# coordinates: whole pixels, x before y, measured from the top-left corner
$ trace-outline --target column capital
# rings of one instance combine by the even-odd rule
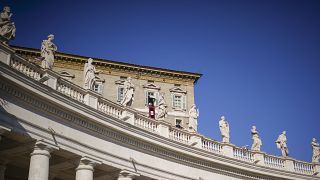
[[[139,173],[135,172],[125,169],[121,170],[119,174],[119,178],[131,178],[138,177],[141,175]]]
[[[35,144],[33,152],[32,151],[31,156],[36,155],[44,155],[50,157],[50,154],[52,151],[59,150],[59,147],[56,145],[52,143],[46,141],[42,139],[41,140],[37,140]]]
[[[77,172],[79,170],[89,170],[94,171],[94,167],[97,165],[103,164],[102,163],[102,162],[98,160],[92,158],[90,157],[84,156],[79,160],[79,164],[77,168],[76,167]]]

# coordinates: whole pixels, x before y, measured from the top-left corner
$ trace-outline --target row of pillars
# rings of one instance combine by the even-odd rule
[[[59,150],[59,147],[53,144],[41,140],[36,142],[32,153],[31,154],[29,171],[28,180],[49,180],[49,161],[51,156],[50,153],[56,150]],[[101,162],[88,157],[82,157],[79,162],[79,164],[76,169],[76,173],[75,180],[93,180],[94,166],[101,164]],[[118,180],[131,180],[135,177],[139,176],[139,174],[126,170],[122,170],[119,174]],[[6,165],[1,163],[0,168],[0,180],[4,180],[5,175]]]

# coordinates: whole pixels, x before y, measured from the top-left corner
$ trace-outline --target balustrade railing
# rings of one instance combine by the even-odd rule
[[[142,116],[141,115],[137,115],[139,116],[135,117],[134,121],[134,125],[146,130],[153,132],[155,132],[157,128],[157,124],[156,121]]]
[[[314,172],[314,164],[300,161],[295,160],[294,163],[294,168],[295,172],[303,174],[311,175],[314,174],[315,170]]]
[[[13,68],[35,80],[40,80],[44,75],[46,71],[37,65],[22,58],[18,56],[15,56],[11,58],[10,66]],[[88,93],[88,91],[72,83],[53,74],[54,78],[56,78],[57,82],[56,86],[56,90],[67,96],[80,102],[85,103],[85,97]],[[101,112],[109,115],[113,117],[121,119],[124,112],[124,108],[120,105],[109,100],[103,98],[97,95],[92,95],[95,97],[97,105],[94,106],[97,110]],[[134,116],[134,121],[132,121],[132,124],[138,127],[154,133],[158,131],[158,122],[143,116],[142,114],[136,113]],[[169,138],[175,141],[190,145],[191,138],[193,134],[187,131],[173,127],[168,127],[169,131]],[[223,148],[221,143],[204,137],[201,137],[201,146],[197,147],[210,152],[218,154],[222,154]],[[286,161],[284,158],[270,155],[264,154],[264,162],[262,165],[273,168],[280,169],[286,169]],[[254,155],[249,149],[237,147],[233,147],[233,157],[239,160],[249,162],[255,162]],[[314,174],[316,169],[314,164],[300,161],[294,160],[294,172],[302,174],[310,175]]]
[[[57,91],[58,91],[67,96],[71,97],[71,98],[76,100],[82,103],[84,103],[84,99],[85,93],[84,89],[64,79],[58,78],[57,83]]]
[[[265,155],[264,158],[265,166],[266,166],[274,168],[281,169],[285,168],[285,160],[283,158],[269,155]]]
[[[241,160],[251,162],[255,161],[254,160],[254,156],[252,152],[248,149],[246,148],[234,147],[233,150],[233,154],[235,158]]]
[[[191,135],[187,132],[174,127],[171,127],[169,131],[169,138],[176,141],[187,144],[189,144]]]
[[[34,64],[24,60],[19,57],[14,57],[10,59],[12,60],[11,61],[10,66],[13,68],[26,75],[33,79],[38,80],[40,80],[43,75],[43,70],[42,72],[41,68]]]
[[[120,118],[122,114],[123,110],[123,108],[119,105],[108,100],[102,98],[98,100],[98,110],[102,112],[117,118]]]
[[[222,145],[218,142],[210,139],[204,138],[202,138],[202,149],[206,150],[207,151],[216,153],[220,154],[222,151]]]

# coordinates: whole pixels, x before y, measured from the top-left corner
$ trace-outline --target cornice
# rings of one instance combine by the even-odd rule
[[[92,58],[94,59],[93,63],[100,72],[104,74],[119,76],[130,76],[137,79],[151,80],[161,82],[183,84],[187,84],[191,85],[195,84],[202,74],[183,71],[172,70],[140,65],[114,61],[110,60],[97,58]],[[57,52],[55,55],[55,67],[66,68],[71,69],[82,70],[84,65],[89,57]],[[34,58],[40,57],[40,50],[38,49],[15,46],[12,46],[16,53],[23,56],[32,61],[34,60]]]
[[[129,132],[139,134],[147,138],[151,138],[159,142],[167,144],[167,147],[163,147],[156,144],[152,141],[148,141],[130,136],[126,133],[113,130],[93,121],[66,108],[60,108],[47,100],[43,100],[44,97],[40,97],[33,92],[28,92],[12,84],[5,79],[0,81],[0,90],[5,93],[18,99],[26,104],[43,112],[52,114],[60,119],[69,123],[75,126],[79,126],[106,138],[110,139],[124,146],[129,146],[133,148],[156,156],[187,165],[191,165],[197,168],[206,169],[222,174],[243,179],[281,179],[267,175],[263,175],[263,172],[268,172],[274,174],[274,176],[284,176],[301,178],[306,179],[317,179],[312,177],[296,174],[255,165],[245,162],[241,162],[231,158],[223,157],[220,155],[209,153],[203,150],[196,149],[183,144],[178,143],[168,139],[161,138],[161,137],[142,130],[136,127],[130,127],[125,123],[118,120],[110,116],[107,116],[98,111],[88,107],[58,93],[54,93],[50,92],[50,88],[45,86],[18,73],[8,71],[6,72],[1,68],[6,75],[14,76],[25,85],[30,85],[53,99],[56,99],[56,103],[63,100],[63,103],[67,103],[71,106],[75,106],[75,109],[79,109],[97,118],[114,123]],[[229,165],[224,166],[213,161],[215,159],[224,162]],[[169,148],[171,146],[183,150],[183,153],[175,151]],[[211,160],[200,158],[190,154],[195,154],[210,158]],[[243,169],[230,166],[232,164],[243,167]],[[252,172],[247,169],[255,169],[255,172]],[[189,151],[189,155],[185,153]]]

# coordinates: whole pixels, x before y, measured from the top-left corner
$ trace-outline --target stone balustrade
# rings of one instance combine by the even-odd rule
[[[233,150],[233,154],[235,158],[241,160],[249,162],[254,162],[254,155],[250,150],[246,148],[234,147]]]
[[[264,165],[270,167],[280,169],[284,169],[285,167],[285,161],[282,157],[278,157],[270,155],[266,155],[265,153],[264,158]]]
[[[86,92],[80,87],[64,79],[60,78],[58,78],[57,83],[57,91],[58,91],[63,94],[70,97],[75,100],[80,101],[78,102],[84,103],[84,99]]]
[[[116,118],[120,118],[121,117],[123,112],[123,108],[118,104],[112,102],[108,100],[103,98],[99,98],[98,101],[98,110],[104,113],[114,117]]]
[[[188,144],[190,143],[190,139],[191,137],[190,133],[184,130],[173,127],[170,127],[169,132],[169,138],[175,141],[182,142],[180,143]]]
[[[222,146],[219,142],[206,138],[202,138],[202,149],[206,150],[207,151],[219,154],[221,154],[222,150]]]
[[[202,136],[196,133],[189,132],[185,130],[174,127],[167,123],[149,118],[132,109],[129,109],[109,100],[105,99],[98,94],[89,90],[86,90],[60,77],[59,74],[55,73],[50,70],[45,70],[35,64],[15,55],[13,52],[8,52],[9,60],[5,62],[1,61],[27,76],[44,84],[49,86],[62,94],[79,102],[87,105],[101,112],[123,121],[125,121],[137,127],[181,143],[210,152],[223,155],[243,161],[281,170],[286,170],[302,174],[310,175],[319,174],[320,165],[300,161],[292,159],[288,159],[280,157],[269,155],[262,152],[256,152],[224,143],[218,142]],[[7,54],[1,52],[2,56]],[[52,83],[44,83],[47,81]],[[228,151],[227,153],[223,151]]]
[[[155,120],[148,118],[145,117],[140,115],[139,113],[134,119],[134,125],[141,128],[152,132],[156,132],[157,128],[157,122]]]

